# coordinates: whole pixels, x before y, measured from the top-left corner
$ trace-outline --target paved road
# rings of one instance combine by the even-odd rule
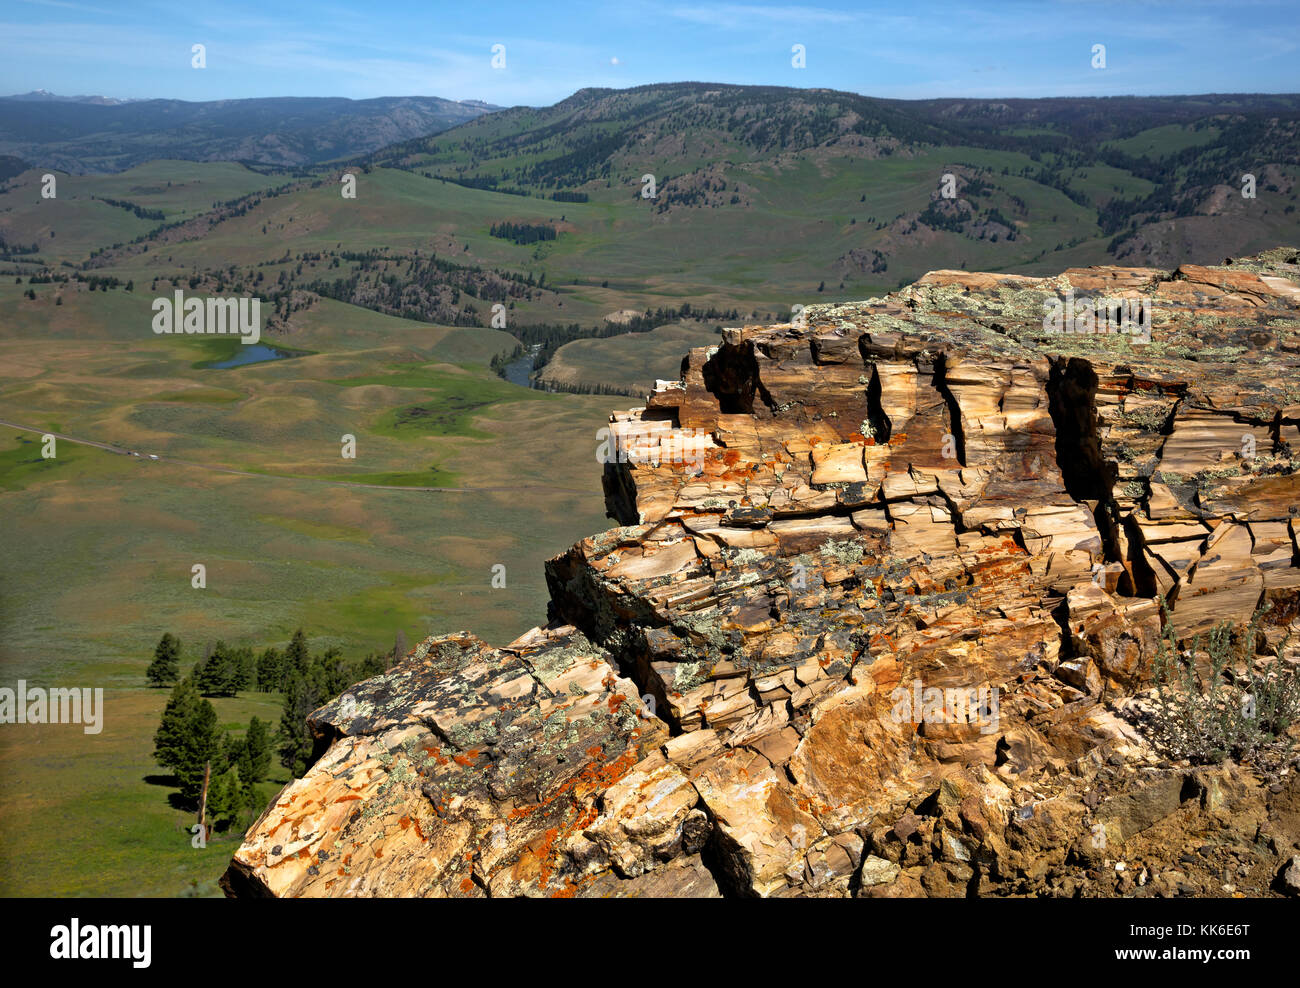
[[[340,487],[376,490],[445,493],[463,493],[541,491],[590,495],[592,491],[537,485],[462,487],[401,486],[342,481],[315,477],[253,472],[159,455],[156,462],[166,462],[214,472],[261,479],[303,481]],[[52,435],[59,440],[96,448],[147,462],[155,462],[146,451],[137,450],[139,457],[131,457],[132,451],[106,443],[67,435],[0,419],[0,426],[41,435]]]

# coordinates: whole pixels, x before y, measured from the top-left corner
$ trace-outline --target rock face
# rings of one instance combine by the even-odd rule
[[[1212,820],[1249,820],[1243,846],[1271,839],[1275,856],[1232,885],[1266,894],[1300,834],[1296,772],[1265,788],[1245,769],[1172,765],[1120,714],[1124,697],[1149,685],[1166,596],[1180,638],[1247,621],[1262,601],[1271,602],[1255,648],[1265,660],[1293,664],[1300,591],[1300,253],[1281,248],[1219,267],[1070,269],[1051,279],[940,270],[881,300],[806,308],[795,324],[724,329],[722,345],[690,351],[679,382],[661,382],[642,408],[614,416],[605,483],[609,512],[622,526],[588,538],[548,563],[549,623],[498,649],[465,634],[428,639],[389,674],[360,684],[311,716],[320,758],[250,829],[223,882],[231,894],[324,895],[776,896],[1066,894],[1152,893],[1225,894],[1218,864],[1157,860],[1160,848]],[[1114,871],[1113,860],[1160,832],[1149,862]],[[1118,333],[1096,333],[1103,311],[1133,316]]]

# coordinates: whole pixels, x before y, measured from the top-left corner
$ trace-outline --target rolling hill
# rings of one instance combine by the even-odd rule
[[[634,311],[636,333],[686,317],[700,330],[734,319],[776,318],[798,304],[878,295],[940,267],[1041,274],[1073,265],[1119,261],[1130,264],[1208,263],[1300,239],[1300,98],[1286,95],[899,101],[826,90],[677,83],[622,90],[585,89],[550,107],[515,107],[489,113],[455,104],[474,118],[441,132],[275,175],[213,163],[201,177],[178,161],[158,161],[109,176],[69,176],[57,201],[40,201],[35,170],[9,179],[0,195],[0,257],[20,274],[67,267],[125,281],[261,292],[272,305],[271,331],[288,331],[294,314],[328,298],[403,318],[460,326],[487,326],[498,303],[521,345],[542,344],[538,368],[570,342],[622,333],[613,313]],[[326,147],[303,135],[347,101],[258,101],[241,122],[245,132],[273,126],[297,160],[328,157],[349,142],[337,133]],[[556,386],[631,387],[625,372],[601,366],[601,355],[630,354],[620,346],[573,349],[546,377]],[[152,102],[112,106],[10,100],[8,111],[156,115]],[[195,136],[194,155],[221,158],[229,136],[205,145]],[[234,104],[184,104],[204,107],[209,126],[228,118]],[[647,355],[632,357],[639,382],[653,378],[646,338]],[[344,171],[356,178],[357,198],[339,194]],[[1253,176],[1254,198],[1242,196],[1244,176]]]
[[[1096,261],[1107,254],[1134,264],[1168,260],[1175,241],[1177,257],[1209,261],[1279,242],[1279,233],[1294,228],[1295,179],[1300,161],[1300,98],[1290,95],[1223,95],[1151,97],[899,101],[833,91],[684,83],[623,90],[586,89],[547,109],[511,108],[429,138],[405,142],[371,156],[375,163],[427,172],[473,186],[544,195],[576,189],[594,199],[638,196],[644,174],[655,175],[658,214],[698,209],[747,213],[760,221],[764,204],[823,207],[856,178],[879,237],[854,231],[863,242],[836,262],[841,267],[880,266],[902,254],[904,281],[917,271],[906,263],[910,246],[944,244],[946,232],[982,241],[1017,239],[1040,245],[1037,251],[1002,250],[1002,257],[969,258],[999,269],[1104,239],[1104,253],[1082,252]],[[942,168],[958,176],[968,206],[891,201],[876,162],[925,162],[932,170],[926,195],[937,200]],[[1282,200],[1229,202],[1247,174]],[[816,180],[780,183],[804,163],[816,166]]]

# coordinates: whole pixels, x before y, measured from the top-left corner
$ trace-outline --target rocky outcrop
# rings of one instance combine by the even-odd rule
[[[724,329],[722,345],[690,351],[679,382],[660,382],[643,407],[614,416],[604,489],[617,528],[588,538],[548,563],[549,623],[498,649],[465,634],[428,639],[388,675],[364,682],[311,717],[321,757],[250,829],[224,880],[230,893],[289,895],[857,896],[1071,894],[1274,894],[1300,837],[1294,767],[1198,766],[1173,761],[1151,742],[1127,704],[1150,686],[1167,603],[1177,635],[1188,639],[1225,621],[1243,627],[1263,602],[1271,603],[1250,650],[1258,663],[1295,664],[1300,592],[1300,254],[1285,248],[1218,267],[1070,269],[1051,279],[940,270],[881,300],[806,308],[795,324]],[[1221,823],[1221,835],[1170,858],[1158,850]],[[1117,333],[1096,332],[1112,311],[1130,317]]]

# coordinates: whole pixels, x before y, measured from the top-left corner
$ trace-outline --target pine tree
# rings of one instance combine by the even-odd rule
[[[284,668],[285,660],[283,654],[274,648],[266,648],[258,660],[256,671],[256,680],[257,688],[264,692],[278,691],[283,689],[285,672]]]
[[[284,692],[284,699],[280,730],[282,741],[280,748],[281,764],[288,768],[295,777],[300,777],[309,766],[314,746],[314,740],[307,727],[305,718],[330,698],[331,694],[325,681],[325,671],[319,666],[307,668],[305,675],[295,670],[289,672]]]
[[[234,690],[237,692],[254,688],[256,680],[256,661],[252,648],[245,646],[234,651],[232,656],[233,664],[232,673]]]
[[[220,760],[222,740],[215,709],[200,695],[196,686],[189,677],[174,687],[154,738],[155,747],[154,758],[160,764],[172,770],[178,780],[183,797],[195,806],[202,786],[205,762]]]
[[[224,732],[221,737],[218,756],[213,768],[214,772],[223,772],[239,763],[243,757],[246,744],[245,739],[236,737],[228,732]]]
[[[245,736],[239,759],[239,769],[240,777],[245,783],[252,784],[263,781],[269,770],[272,753],[267,725],[254,715],[251,720]]]
[[[241,816],[245,824],[245,829],[253,822],[265,807],[261,802],[255,782],[243,779],[241,772],[239,797]]]
[[[219,774],[214,766],[208,797],[207,810],[214,829],[225,830],[242,815],[243,803],[241,785],[234,768],[229,768]]]
[[[196,686],[203,695],[232,695],[236,692],[237,664],[235,657],[224,641],[218,641],[210,654],[198,669],[196,676]]]
[[[374,652],[358,662],[350,664],[348,668],[348,682],[343,689],[355,683],[383,674],[387,671],[387,664],[391,657],[385,653]]]
[[[216,673],[216,665],[211,654],[208,657],[197,665],[192,674],[196,687],[202,695],[213,695],[217,692]]]
[[[154,658],[147,670],[146,675],[150,684],[159,687],[175,683],[179,677],[179,658],[181,650],[181,642],[169,632],[163,635],[155,649]]]
[[[310,664],[310,657],[304,633],[300,627],[295,633],[286,651],[285,657],[286,663],[286,679],[290,673],[295,671],[301,675],[305,675]]]

